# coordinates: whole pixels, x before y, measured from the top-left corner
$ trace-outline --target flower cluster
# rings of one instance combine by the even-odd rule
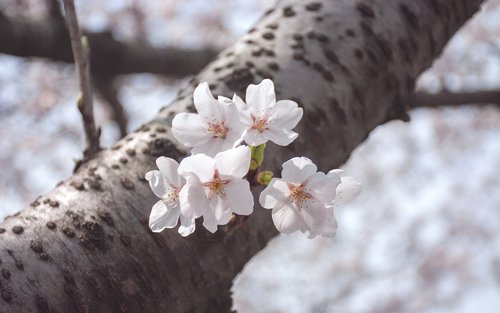
[[[254,201],[249,182],[268,185],[258,200],[264,208],[271,209],[273,221],[279,232],[290,233],[299,230],[313,238],[319,235],[331,237],[336,233],[335,206],[356,196],[360,191],[360,184],[350,177],[344,176],[342,170],[333,170],[326,174],[319,172],[311,160],[304,157],[293,158],[283,164],[282,178],[272,178],[272,173],[268,171],[258,172],[264,157],[265,144],[269,141],[281,146],[289,145],[299,135],[292,130],[302,118],[303,111],[293,100],[276,100],[273,82],[267,78],[257,85],[248,85],[245,101],[235,94],[232,99],[221,96],[214,98],[206,82],[199,84],[194,92],[194,103],[197,113],[178,113],[172,121],[172,133],[181,143],[190,148],[192,155],[182,160],[180,164],[171,158],[159,157],[156,162],[159,170],[150,171],[145,176],[153,192],[160,200],[153,206],[149,222],[152,231],[159,232],[166,228],[174,228],[180,222],[178,232],[185,237],[195,231],[195,219],[202,217],[204,227],[211,232],[216,232],[218,225],[228,224],[234,214],[249,215],[253,212]]]

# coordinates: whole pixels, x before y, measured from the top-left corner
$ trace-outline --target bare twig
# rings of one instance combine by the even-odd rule
[[[455,106],[468,104],[481,105],[493,104],[500,107],[500,91],[488,91],[466,92],[462,92],[454,93],[446,91],[443,91],[439,93],[433,94],[422,92],[416,92],[410,97],[409,102],[410,108],[423,107]]]
[[[127,134],[127,128],[128,122],[126,114],[122,105],[118,97],[118,93],[115,84],[116,80],[112,77],[106,77],[94,76],[93,80],[95,88],[110,107],[112,111],[113,117],[119,128],[121,137],[125,137]]]
[[[100,150],[99,141],[99,135],[95,125],[93,111],[92,94],[92,90],[90,78],[90,61],[88,57],[89,48],[88,44],[82,37],[79,28],[73,0],[63,0],[67,25],[69,31],[72,49],[77,70],[79,77],[81,95],[78,101],[78,107],[82,116],[86,138],[86,148],[84,152],[84,160],[89,159]]]

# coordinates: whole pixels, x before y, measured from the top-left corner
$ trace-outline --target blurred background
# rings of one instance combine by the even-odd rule
[[[405,312],[500,312],[500,111],[497,106],[470,106],[411,110],[411,123],[393,121],[376,129],[365,142],[355,150],[344,168],[365,185],[361,197],[337,210],[339,229],[337,238],[308,240],[300,234],[278,237],[248,264],[235,281],[233,288],[235,307],[240,313]],[[81,157],[84,140],[80,116],[75,104],[78,93],[76,75],[72,65],[51,59],[18,57],[0,53],[0,217],[17,212],[39,195],[49,191],[58,182],[70,176],[76,159]],[[86,32],[108,32],[118,41],[150,46],[158,50],[168,47],[213,53],[232,43],[256,22],[272,1],[221,0],[217,1],[189,0],[108,1],[89,0],[76,2],[80,23]],[[452,40],[441,57],[419,78],[418,89],[432,93],[443,91],[457,92],[500,89],[500,0],[488,0],[483,8]],[[159,109],[175,98],[176,92],[190,77],[141,73],[113,76],[96,93],[96,119],[102,130],[103,147],[111,146],[126,131],[131,131],[154,116]],[[1,0],[0,5],[0,26],[7,21],[28,21],[42,23],[53,17],[53,0]],[[0,40],[2,50],[11,43]],[[124,109],[121,119],[116,107]]]

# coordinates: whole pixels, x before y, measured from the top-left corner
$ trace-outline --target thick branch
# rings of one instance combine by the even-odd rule
[[[86,138],[86,148],[84,154],[86,157],[90,158],[100,150],[99,135],[94,122],[92,89],[90,77],[90,67],[88,55],[89,51],[88,42],[84,46],[78,23],[78,21],[73,0],[63,0],[66,16],[66,20],[70,35],[72,50],[74,57],[79,80],[81,95],[78,101],[78,108],[81,112]]]
[[[110,77],[123,74],[142,73],[160,74],[172,77],[183,77],[196,73],[215,57],[218,52],[217,50],[208,48],[199,50],[182,49],[170,47],[164,48],[156,48],[143,43],[137,44],[132,42],[128,43],[121,42],[114,39],[110,32],[92,33],[84,32],[84,35],[88,38],[91,52],[91,71],[96,75]],[[41,57],[56,61],[73,62],[69,37],[63,22],[55,18],[38,21],[26,21],[5,17],[0,11],[0,53],[4,53],[22,57]]]
[[[308,2],[300,0],[282,0],[251,31],[208,66],[181,92],[176,100],[152,121],[118,142],[116,146],[83,165],[74,176],[16,216],[6,219],[0,226],[6,230],[0,236],[2,268],[8,270],[1,281],[0,311],[13,312],[48,311],[72,312],[229,312],[231,304],[229,288],[234,277],[251,257],[266,245],[276,234],[269,211],[260,207],[238,228],[229,225],[208,239],[200,229],[192,236],[184,239],[173,230],[154,235],[147,227],[147,218],[156,199],[143,179],[145,173],[154,167],[154,158],[164,155],[180,159],[185,153],[172,138],[169,127],[174,113],[193,109],[192,92],[199,81],[207,81],[216,94],[231,96],[235,91],[242,95],[247,85],[269,77],[275,81],[279,99],[296,99],[304,109],[304,117],[297,130],[300,135],[292,145],[286,148],[269,145],[264,168],[280,173],[282,163],[292,156],[306,156],[314,160],[322,171],[340,166],[374,128],[391,118],[404,117],[405,108],[399,106],[414,89],[415,78],[430,65],[452,35],[477,9],[482,0],[375,0],[367,1],[335,0]]]
[[[455,106],[457,106],[468,104],[485,105],[493,104],[500,107],[500,91],[488,91],[466,92],[453,93],[453,92],[444,91],[439,93],[433,94],[422,92],[417,92],[410,96],[409,101],[410,108],[423,107]]]

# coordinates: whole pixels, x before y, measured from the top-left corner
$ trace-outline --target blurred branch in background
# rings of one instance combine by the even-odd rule
[[[493,104],[500,108],[500,91],[488,91],[466,92],[450,92],[445,90],[435,94],[423,92],[416,92],[410,97],[409,102],[410,108],[423,107],[455,106],[470,104],[479,105],[484,105]]]
[[[115,80],[111,77],[94,76],[93,79],[94,85],[96,89],[105,101],[109,104],[112,111],[112,116],[113,120],[117,123],[120,133],[120,137],[124,137],[127,133],[127,129],[128,121],[126,113],[121,102],[118,97],[118,89],[115,84]]]
[[[63,0],[67,25],[70,36],[73,54],[78,74],[81,94],[78,100],[78,108],[81,113],[85,132],[86,144],[83,161],[84,162],[100,151],[99,136],[99,132],[96,127],[94,119],[92,87],[90,77],[90,73],[89,46],[86,38],[81,36],[80,30],[78,25],[78,21],[73,0]]]

